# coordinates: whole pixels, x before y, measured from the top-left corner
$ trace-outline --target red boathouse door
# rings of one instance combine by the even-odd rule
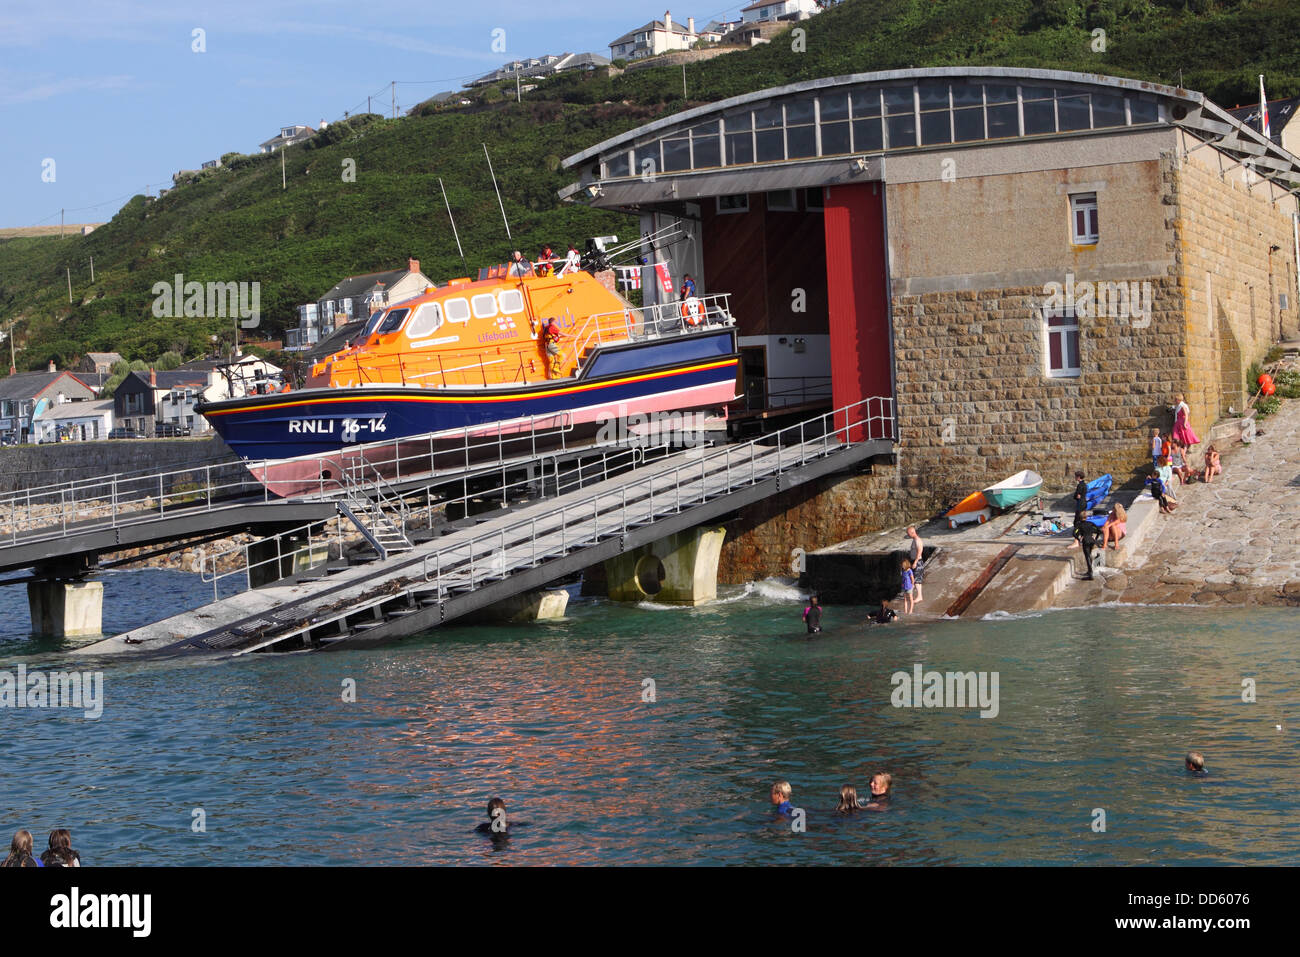
[[[872,183],[826,186],[824,222],[827,269],[829,326],[833,408],[839,409],[870,397],[893,397],[891,333],[889,315],[889,290],[885,243],[884,184]],[[850,430],[849,441],[891,437],[876,423],[870,435],[865,428]],[[849,411],[848,422],[867,417],[867,404]],[[884,410],[873,402],[870,410],[877,414]]]

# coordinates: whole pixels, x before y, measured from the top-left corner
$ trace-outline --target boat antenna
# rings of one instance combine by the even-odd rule
[[[466,274],[469,275],[469,268],[464,256],[457,230],[443,183],[439,176],[438,180],[447,210],[449,218],[458,249]]]
[[[513,243],[508,222],[499,190],[486,145],[484,142],[483,147],[496,194],[501,211],[508,239]]]

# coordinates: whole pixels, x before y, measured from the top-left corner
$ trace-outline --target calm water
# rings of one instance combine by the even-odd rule
[[[568,620],[542,625],[452,629],[384,649],[209,663],[105,662],[103,717],[90,721],[71,711],[0,710],[0,829],[68,827],[88,864],[609,863],[1101,864],[1295,863],[1300,856],[1300,772],[1293,724],[1300,723],[1294,610],[1099,609],[1014,620],[863,627],[861,609],[828,608],[825,634],[811,643],[799,637],[797,592],[766,582],[699,609],[621,607],[594,600],[573,601]],[[1000,715],[982,720],[974,710],[894,709],[890,675],[919,661],[928,669],[999,672]],[[106,623],[119,629],[150,620],[205,594],[195,575],[151,570],[107,575]],[[24,588],[0,587],[0,669],[74,667],[54,643],[28,639]],[[840,783],[865,784],[875,768],[894,773],[892,809],[843,818],[833,812]],[[500,847],[471,832],[493,794],[506,798],[513,818],[532,822]],[[789,778],[809,828],[798,834],[771,815],[766,791],[775,778]],[[1181,770],[1181,755],[1192,746],[1206,753],[1211,778],[1191,781]],[[1258,704],[1241,703],[1242,678],[1257,679]],[[1093,808],[1105,808],[1107,832],[1092,832]],[[190,830],[195,807],[206,812],[206,833]],[[342,702],[344,679],[356,681],[357,703]],[[654,679],[657,702],[641,701],[645,678]]]

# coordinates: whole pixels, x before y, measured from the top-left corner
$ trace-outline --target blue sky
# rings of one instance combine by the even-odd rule
[[[67,0],[4,0],[0,7],[0,121],[5,132],[0,148],[0,227],[58,224],[62,207],[69,223],[106,221],[132,195],[170,185],[171,174],[232,151],[253,152],[284,125],[311,125],[365,109],[367,94],[373,94],[376,113],[391,109],[389,81],[396,80],[398,114],[438,91],[453,89],[515,57],[570,51],[609,54],[607,42],[671,9],[676,22],[693,15],[699,25],[740,9],[742,2],[696,0],[697,8],[674,8],[665,0],[474,0],[465,3],[382,0],[225,0],[209,3]],[[492,51],[493,30],[505,30],[505,53]],[[203,29],[205,52],[194,52],[194,29]]]

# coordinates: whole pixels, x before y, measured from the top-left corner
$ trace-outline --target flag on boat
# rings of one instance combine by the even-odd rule
[[[622,266],[617,268],[620,287],[625,291],[641,288],[641,266]]]
[[[1267,138],[1271,138],[1271,133],[1268,110],[1266,101],[1263,74],[1259,75],[1260,89],[1261,117],[1261,132]]]
[[[662,288],[665,295],[671,297],[673,293],[673,283],[668,268],[668,263],[656,263],[655,268]]]

